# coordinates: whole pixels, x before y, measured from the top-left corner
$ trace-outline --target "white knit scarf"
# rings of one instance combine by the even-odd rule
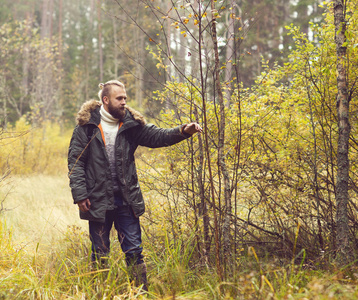
[[[118,186],[118,184],[116,178],[115,155],[115,141],[119,126],[119,120],[115,118],[108,112],[104,109],[103,105],[102,105],[100,110],[101,118],[101,125],[102,127],[105,140],[106,150],[108,157],[111,171],[112,175],[114,190],[116,190]]]

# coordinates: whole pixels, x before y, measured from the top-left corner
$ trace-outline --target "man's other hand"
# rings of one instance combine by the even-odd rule
[[[79,208],[81,212],[88,212],[90,210],[91,204],[89,200],[90,199],[87,199],[77,202]]]
[[[201,126],[197,123],[190,123],[185,126],[183,131],[188,134],[193,135],[193,134],[198,132],[199,133],[203,132],[202,131],[202,130]]]

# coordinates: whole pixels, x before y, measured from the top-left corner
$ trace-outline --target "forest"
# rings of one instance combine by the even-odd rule
[[[321,299],[356,299],[358,295],[358,126],[358,7],[358,0],[194,0],[137,0],[76,0],[0,0],[0,299]],[[111,264],[107,269],[94,270],[89,268],[91,248],[87,222],[79,220],[77,207],[73,203],[68,182],[67,154],[77,114],[84,101],[98,98],[99,84],[114,79],[125,83],[129,106],[141,112],[148,122],[166,129],[197,121],[204,131],[174,146],[156,149],[138,148],[135,157],[139,181],[146,202],[146,212],[141,218],[144,251],[148,272],[149,291],[133,286],[125,265],[119,242],[113,233]]]

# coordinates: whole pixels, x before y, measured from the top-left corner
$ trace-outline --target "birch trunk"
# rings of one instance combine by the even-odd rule
[[[227,34],[226,55],[226,59],[225,78],[225,82],[227,87],[226,92],[227,107],[231,106],[230,105],[231,94],[232,83],[231,85],[232,75],[232,68],[233,70],[232,60],[234,56],[234,39],[235,35],[234,30],[234,20],[231,16],[233,12],[231,10],[228,14],[227,19],[227,29],[228,27]],[[233,3],[231,3],[231,7],[233,7]]]
[[[225,137],[225,128],[226,124],[225,117],[225,108],[224,97],[221,86],[220,79],[220,66],[218,45],[216,24],[215,17],[213,17],[212,26],[212,38],[214,47],[215,61],[215,84],[218,96],[219,102],[219,115],[220,119],[219,126],[218,157],[218,165],[223,175],[224,185],[224,200],[225,206],[224,210],[223,227],[222,229],[223,233],[223,250],[225,265],[230,255],[231,251],[230,225],[231,221],[231,211],[232,209],[230,193],[230,182],[229,173],[227,169],[225,155],[224,151]],[[213,12],[215,8],[214,0],[211,0],[211,8]]]
[[[220,256],[219,228],[218,223],[217,211],[216,200],[216,192],[214,184],[214,179],[212,170],[211,165],[211,155],[209,149],[208,125],[208,121],[206,111],[206,88],[204,82],[204,71],[203,52],[205,51],[203,43],[203,35],[201,17],[202,13],[200,3],[198,3],[199,21],[198,51],[199,61],[199,66],[201,89],[202,103],[203,119],[205,142],[205,152],[207,159],[207,165],[209,177],[211,195],[209,197],[209,203],[213,210],[213,215],[215,247],[215,261],[218,275],[220,279],[223,279],[222,272]],[[214,19],[211,20],[214,22]]]

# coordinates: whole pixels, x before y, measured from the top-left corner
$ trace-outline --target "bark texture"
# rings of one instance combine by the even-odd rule
[[[351,261],[352,255],[349,243],[348,210],[349,195],[348,193],[349,171],[349,156],[348,158],[349,146],[350,127],[349,118],[349,106],[348,85],[346,73],[347,73],[346,28],[345,12],[346,1],[338,0],[334,0],[335,41],[336,45],[337,65],[337,106],[338,126],[339,134],[338,138],[337,161],[337,177],[336,200],[337,208],[336,213],[337,233],[336,231],[337,253],[337,263],[342,266],[347,264]]]
[[[225,108],[224,97],[221,86],[220,79],[220,69],[219,52],[217,34],[216,24],[215,17],[213,17],[212,28],[212,38],[214,46],[215,60],[215,86],[217,91],[219,103],[219,116],[220,120],[219,125],[218,157],[218,165],[221,172],[223,176],[224,188],[224,204],[225,202],[223,221],[223,241],[224,263],[224,267],[226,268],[229,258],[231,251],[231,233],[230,235],[231,213],[232,208],[231,201],[230,178],[226,162],[224,150],[225,138],[225,128],[226,124],[225,119]],[[211,8],[213,12],[215,8],[214,1],[211,1]]]

